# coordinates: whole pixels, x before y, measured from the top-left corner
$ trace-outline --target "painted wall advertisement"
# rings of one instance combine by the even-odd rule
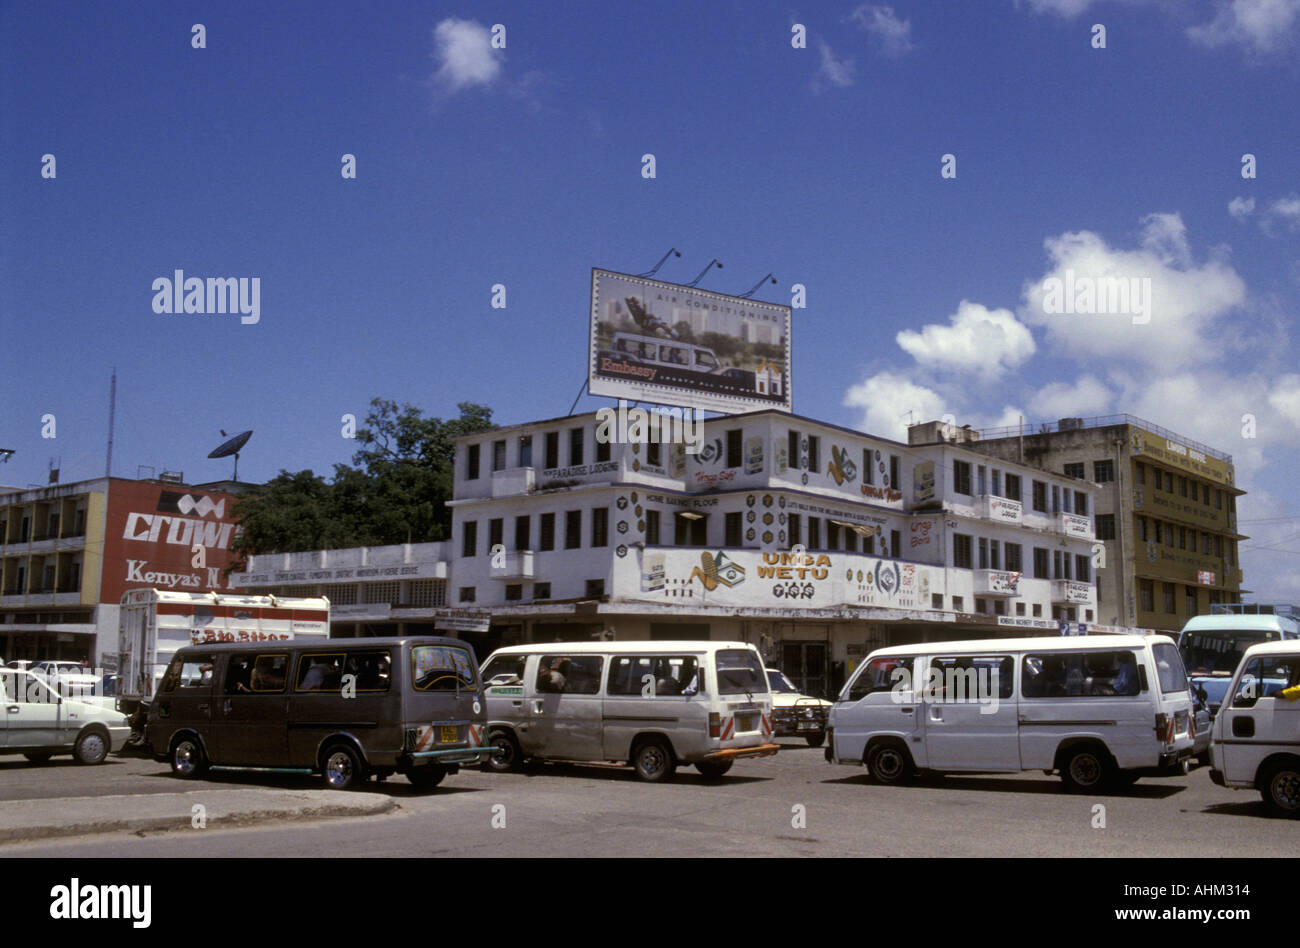
[[[791,354],[791,308],[600,269],[593,269],[588,384],[591,394],[733,414],[767,408],[792,411]]]
[[[913,502],[919,504],[931,501],[935,495],[935,465],[933,460],[927,460],[914,465],[913,478]]]
[[[1232,485],[1234,476],[1233,466],[1224,460],[1208,455],[1197,449],[1138,427],[1130,426],[1130,450],[1134,457],[1146,457],[1152,460],[1223,485]]]
[[[183,486],[112,479],[109,486],[101,602],[116,603],[127,589],[154,588],[183,592],[228,591],[235,589],[224,574],[235,559],[230,548],[238,527],[233,512],[236,496],[221,492],[201,491]]]

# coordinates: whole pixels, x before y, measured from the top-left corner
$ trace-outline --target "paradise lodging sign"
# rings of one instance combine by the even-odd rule
[[[588,386],[591,394],[733,414],[769,407],[792,412],[791,357],[791,307],[721,294],[600,269],[593,269]]]

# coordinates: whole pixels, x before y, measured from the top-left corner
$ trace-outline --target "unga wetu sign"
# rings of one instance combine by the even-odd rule
[[[737,414],[766,407],[792,411],[790,339],[791,308],[593,268],[588,384],[591,394]]]

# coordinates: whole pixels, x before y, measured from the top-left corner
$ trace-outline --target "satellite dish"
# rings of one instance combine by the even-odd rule
[[[229,438],[215,449],[207,457],[211,459],[217,459],[233,455],[235,459],[235,466],[233,479],[237,481],[238,462],[239,452],[251,437],[254,431],[248,430]],[[226,431],[222,430],[223,436]]]

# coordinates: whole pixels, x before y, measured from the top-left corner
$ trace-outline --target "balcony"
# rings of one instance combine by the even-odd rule
[[[985,597],[1012,598],[1020,595],[1018,584],[1022,577],[1021,573],[1008,571],[985,569],[974,570],[974,592],[976,596]]]
[[[527,493],[535,489],[536,469],[532,467],[517,467],[491,472],[491,496],[495,498],[514,496]]]
[[[1088,583],[1062,579],[1052,580],[1051,589],[1051,602],[1067,604],[1085,604],[1092,602],[1093,586]]]
[[[521,551],[493,556],[490,568],[490,574],[493,579],[506,581],[529,580],[534,579],[534,553],[530,551]]]
[[[1064,512],[1056,513],[1055,522],[1055,527],[1057,531],[1067,536],[1084,539],[1093,539],[1095,535],[1092,518]]]
[[[1023,506],[1022,502],[991,494],[985,494],[980,496],[982,515],[987,519],[995,522],[1019,525],[1023,520]]]

